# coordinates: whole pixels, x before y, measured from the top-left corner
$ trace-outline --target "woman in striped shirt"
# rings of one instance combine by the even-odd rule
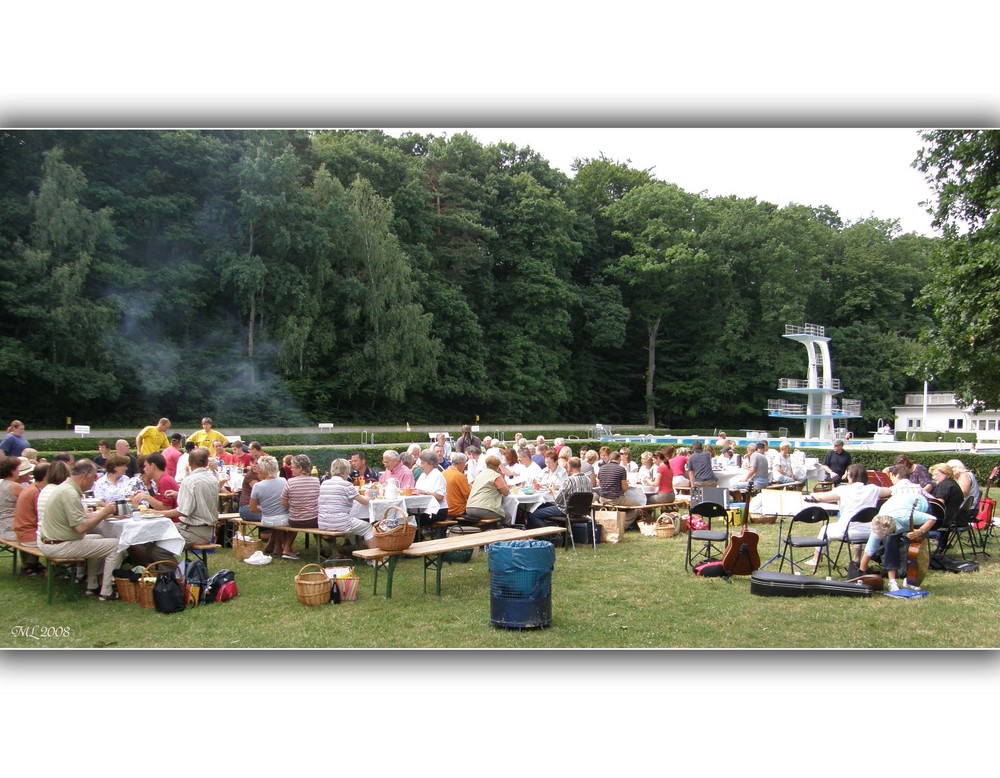
[[[368,505],[369,499],[360,493],[357,487],[350,482],[351,463],[343,459],[335,459],[331,463],[329,471],[330,477],[323,482],[320,488],[318,508],[318,527],[323,530],[343,532],[351,532],[362,537],[366,548],[375,548],[374,533],[370,523],[362,519],[351,516],[352,503],[357,502],[363,505]]]
[[[320,490],[320,483],[318,478],[310,475],[312,465],[308,456],[300,454],[292,456],[290,465],[292,476],[285,484],[281,497],[281,503],[288,513],[289,529],[300,528],[318,528],[318,505]],[[297,532],[283,532],[283,545],[282,558],[296,560],[298,556],[293,553],[292,549]]]

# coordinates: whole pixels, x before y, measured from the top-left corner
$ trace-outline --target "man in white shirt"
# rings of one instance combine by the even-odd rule
[[[507,480],[513,485],[518,485],[533,482],[542,476],[542,469],[531,458],[529,451],[526,446],[518,450],[518,461],[512,468],[516,474]]]

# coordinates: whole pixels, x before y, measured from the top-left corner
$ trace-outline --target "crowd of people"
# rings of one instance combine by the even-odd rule
[[[143,428],[135,437],[135,455],[126,439],[99,441],[97,457],[77,461],[66,452],[44,461],[24,437],[24,423],[14,420],[0,444],[0,536],[38,547],[45,557],[85,557],[88,594],[113,600],[109,573],[124,561],[115,541],[93,532],[100,522],[115,515],[123,501],[128,508],[150,508],[173,520],[186,544],[211,543],[219,513],[219,494],[228,488],[227,468],[240,469],[239,515],[268,529],[265,552],[295,562],[296,529],[315,528],[353,534],[360,545],[374,547],[374,527],[351,508],[370,504],[372,484],[394,485],[407,493],[432,496],[438,508],[429,519],[464,518],[538,527],[564,520],[571,496],[589,491],[599,503],[628,508],[675,503],[677,491],[715,486],[720,471],[740,471],[730,490],[804,483],[805,475],[784,440],[774,451],[765,440],[747,442],[743,453],[722,432],[715,444],[696,442],[689,448],[669,445],[634,460],[628,446],[573,449],[560,437],[550,446],[542,435],[532,441],[517,433],[509,443],[475,435],[467,424],[455,441],[441,433],[426,447],[414,444],[404,451],[384,450],[381,473],[368,464],[365,450],[334,460],[321,476],[307,454],[287,455],[280,463],[255,441],[229,440],[207,416],[189,438],[172,432],[169,418]],[[925,467],[900,454],[887,470],[893,486],[869,485],[865,468],[853,462],[838,439],[821,464],[831,491],[813,493],[810,501],[837,503],[840,517],[825,531],[831,540],[849,536],[860,571],[880,552],[894,588],[901,537],[927,533],[936,525],[927,500],[940,502],[944,516],[937,548],[943,548],[961,512],[978,503],[981,491],[974,475],[958,459]],[[128,549],[128,562],[142,564],[173,557],[154,543]],[[543,498],[512,515],[506,499],[519,489],[530,489]],[[862,509],[877,506],[884,521],[850,522]],[[37,576],[44,569],[33,560],[23,560],[22,573]],[[912,511],[919,526],[911,533],[906,521]]]
[[[85,564],[77,572],[77,579],[87,579],[87,594],[106,601],[116,599],[112,573],[127,557],[130,563],[144,565],[174,556],[154,543],[131,546],[127,552],[118,552],[118,538],[104,536],[95,531],[103,521],[133,509],[150,508],[173,520],[186,545],[212,542],[219,513],[219,495],[228,486],[218,458],[189,440],[182,454],[183,435],[166,436],[171,422],[165,418],[141,430],[135,439],[137,455],[132,454],[128,440],[100,441],[95,458],[76,460],[70,452],[57,453],[50,462],[40,457],[24,437],[24,423],[14,420],[0,446],[0,536],[37,549],[47,558],[85,558]],[[245,452],[241,442],[221,437],[231,449],[230,461],[253,459],[253,447]],[[32,558],[22,554],[22,573],[37,576],[45,570]],[[202,421],[202,435],[211,433],[211,418]]]

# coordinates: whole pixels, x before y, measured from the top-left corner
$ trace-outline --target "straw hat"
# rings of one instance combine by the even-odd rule
[[[33,463],[24,456],[19,457],[20,461],[19,471],[18,476],[22,477],[33,472],[35,467]]]

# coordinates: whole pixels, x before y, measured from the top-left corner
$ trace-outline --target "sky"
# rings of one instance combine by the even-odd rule
[[[556,127],[496,128],[394,128],[385,129],[395,136],[405,130],[453,135],[466,130],[484,144],[504,141],[531,147],[554,166],[572,176],[573,159],[604,156],[640,169],[651,169],[655,178],[676,184],[688,192],[704,192],[709,196],[753,197],[783,206],[793,203],[812,206],[830,205],[846,224],[873,216],[886,220],[898,220],[901,231],[931,236],[938,234],[931,226],[931,217],[920,203],[933,197],[922,174],[910,166],[922,144],[917,129],[891,128],[560,128]]]

